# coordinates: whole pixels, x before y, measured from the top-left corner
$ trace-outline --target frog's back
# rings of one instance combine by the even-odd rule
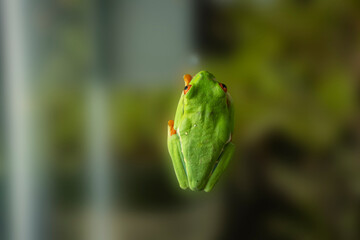
[[[225,111],[221,109],[228,109],[226,98],[217,98],[210,95],[200,97],[205,101],[190,99],[184,109],[185,115],[184,113],[179,130],[179,134],[181,141],[181,145],[184,158],[184,163],[190,187],[193,190],[201,190],[205,187],[207,180],[210,176],[225,145],[230,140],[231,130],[229,124],[226,124],[231,120],[230,111]]]

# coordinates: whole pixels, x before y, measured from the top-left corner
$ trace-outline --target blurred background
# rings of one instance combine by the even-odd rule
[[[1,5],[0,50],[0,239],[38,240],[45,239],[131,239],[197,239],[360,239],[360,2],[353,0],[254,0],[193,1],[187,0],[90,0],[3,0]],[[202,70],[208,70],[227,85],[235,106],[235,132],[232,136],[237,150],[229,167],[211,194],[179,190],[167,149],[167,121],[174,118],[177,103],[184,85],[182,77],[186,72],[193,75]]]

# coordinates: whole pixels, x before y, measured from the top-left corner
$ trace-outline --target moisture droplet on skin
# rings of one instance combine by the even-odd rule
[[[198,125],[194,124],[194,128],[195,127]]]
[[[188,135],[188,132],[185,132],[185,135]]]

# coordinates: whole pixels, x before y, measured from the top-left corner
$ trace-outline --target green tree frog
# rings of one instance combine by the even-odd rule
[[[175,120],[168,120],[168,148],[172,161],[177,179],[181,188],[185,189],[189,188],[194,191],[199,191],[203,190],[207,192],[211,191],[221,175],[226,168],[234,152],[234,145],[232,142],[232,134],[234,126],[234,110],[231,96],[228,92],[225,84],[218,82],[212,74],[207,71],[201,71],[192,78],[189,74],[184,75],[185,87],[178,104],[175,116]]]

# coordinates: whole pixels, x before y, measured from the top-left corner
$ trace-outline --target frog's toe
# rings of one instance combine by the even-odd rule
[[[184,78],[185,86],[189,85],[190,81],[191,83],[192,77],[190,74],[186,74],[182,77]]]
[[[169,133],[171,137],[173,134],[176,134],[176,130],[174,128],[174,120],[169,120],[168,123],[169,129]]]

